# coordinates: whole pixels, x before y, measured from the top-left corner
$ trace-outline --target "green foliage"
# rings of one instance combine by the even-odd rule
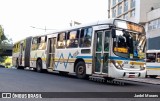
[[[6,56],[2,56],[4,57],[0,57],[0,61],[1,63],[5,62],[5,60],[9,57]]]
[[[6,46],[6,44],[9,44],[10,40],[8,40],[4,33],[4,30],[0,24],[0,52],[1,54],[4,50],[5,52]],[[0,56],[0,62],[4,62],[7,57],[5,56]]]
[[[2,36],[4,36],[4,31],[1,25],[0,26],[0,49],[2,49],[2,43],[3,39]]]
[[[2,38],[4,35],[4,31],[1,25],[0,26],[0,42],[4,39]]]

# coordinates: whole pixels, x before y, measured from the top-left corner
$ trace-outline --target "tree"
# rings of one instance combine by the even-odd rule
[[[0,52],[1,54],[4,50],[5,51],[6,46],[5,46],[8,42],[8,45],[10,40],[7,40],[9,39],[5,36],[4,31],[4,30],[0,24]],[[6,61],[4,60],[8,57],[4,56],[0,56],[0,62]]]
[[[1,45],[3,40],[7,40],[6,36],[4,34],[4,30],[0,24],[0,47]]]
[[[4,34],[4,30],[0,24],[0,52],[2,52],[2,49],[6,48],[2,45],[2,43],[3,41],[7,39],[5,35]]]

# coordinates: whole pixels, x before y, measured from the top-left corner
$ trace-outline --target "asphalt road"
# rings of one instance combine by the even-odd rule
[[[74,76],[72,75],[65,77],[66,76],[62,76],[57,73],[39,73],[29,70],[20,70],[14,69],[0,68],[0,92],[160,92],[160,85],[158,85],[143,83],[137,82],[123,81],[121,82],[124,82],[124,85],[119,85],[107,83],[103,83],[87,80],[78,79]],[[101,99],[95,98],[82,98],[84,99],[78,98],[56,98],[52,99],[33,99],[31,100],[38,101],[45,100],[54,101],[52,100],[61,101],[83,101],[81,100],[88,101],[98,101],[96,100],[103,101],[117,101],[117,98],[99,98]],[[153,101],[159,101],[159,99],[155,99],[151,98],[147,99],[147,98],[142,99],[136,98],[137,99],[129,98],[125,98],[120,100],[131,101],[148,101],[152,100]],[[17,99],[21,101],[25,100],[27,101],[27,99]],[[11,100],[9,99],[4,99],[7,100]]]

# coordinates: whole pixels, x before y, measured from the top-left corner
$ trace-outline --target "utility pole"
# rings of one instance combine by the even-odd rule
[[[110,13],[111,13],[110,9],[110,5],[111,1],[109,0],[108,1],[108,20],[110,17]]]

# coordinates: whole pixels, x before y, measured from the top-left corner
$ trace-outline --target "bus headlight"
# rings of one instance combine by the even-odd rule
[[[146,66],[145,63],[142,67],[140,64],[140,70],[145,70]]]
[[[119,69],[123,70],[123,67],[122,69],[123,65],[122,63],[122,65],[113,60],[111,61],[117,69]]]

